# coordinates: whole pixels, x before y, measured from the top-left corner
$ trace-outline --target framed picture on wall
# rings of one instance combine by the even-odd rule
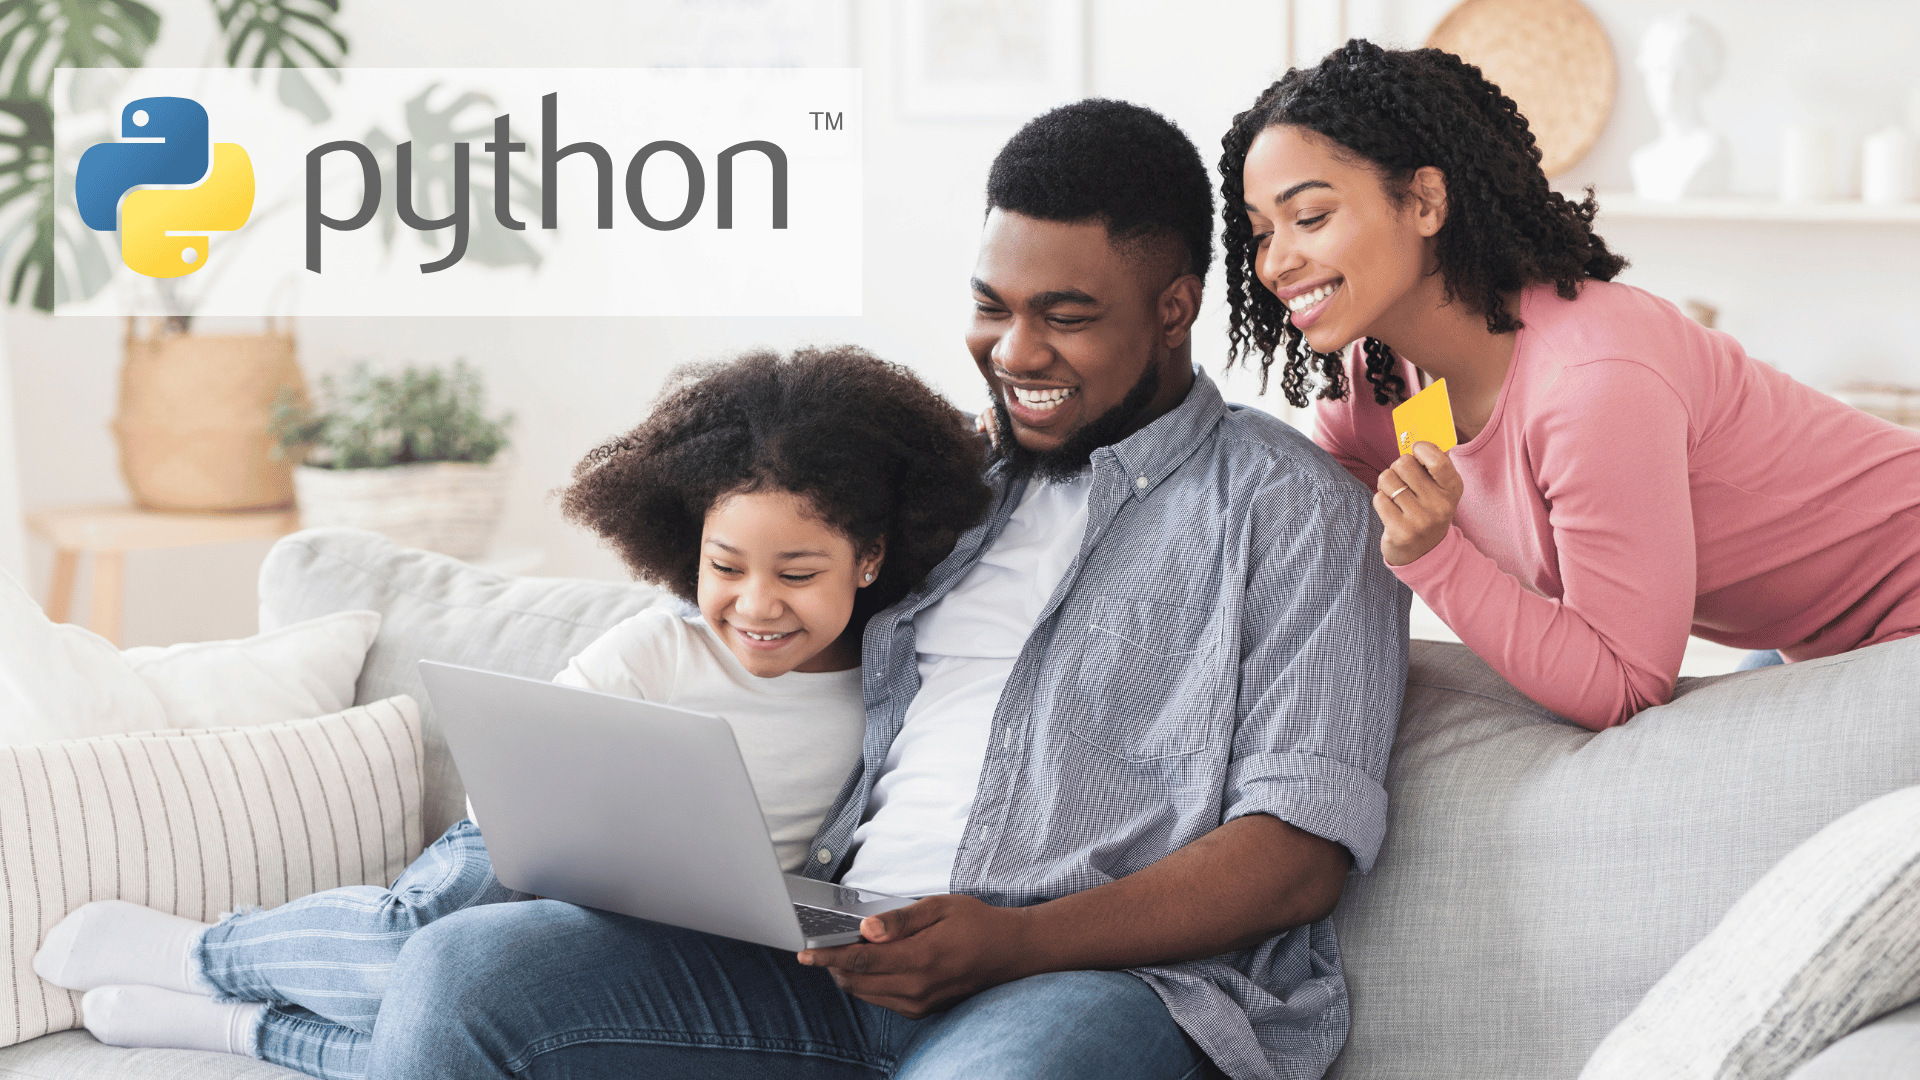
[[[949,118],[1029,117],[1052,106],[1085,96],[1085,0],[900,0],[897,7],[899,99],[902,114],[910,117]]]

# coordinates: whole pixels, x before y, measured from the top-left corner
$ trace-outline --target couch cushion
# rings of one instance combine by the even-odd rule
[[[502,576],[440,554],[403,548],[376,533],[340,528],[306,529],[278,541],[259,572],[260,626],[263,631],[335,611],[366,609],[380,612],[384,620],[362,667],[355,700],[362,703],[404,693],[416,698],[423,718],[427,837],[435,837],[463,815],[464,791],[419,678],[416,662],[430,659],[530,677],[550,678],[589,643],[623,619],[651,606],[677,603],[671,595],[653,586],[628,583]]]
[[[84,1030],[55,1033],[0,1050],[0,1080],[302,1080],[306,1075],[245,1056],[170,1049],[125,1049],[102,1045]]]
[[[1774,863],[1829,822],[1873,798],[1920,781],[1920,637],[1818,660],[1682,683],[1674,701],[1597,735],[1561,720],[1514,691],[1462,645],[1415,642],[1402,721],[1388,773],[1390,827],[1375,871],[1352,881],[1335,918],[1353,1005],[1353,1033],[1331,1076],[1371,1080],[1574,1076],[1605,1035]]]
[[[1837,1042],[1790,1074],[1790,1080],[1912,1080],[1920,1069],[1920,1001],[1863,1026]]]
[[[123,651],[122,656],[162,703],[169,728],[206,728],[273,723],[339,712],[353,704],[356,681],[380,623],[378,612],[345,611],[299,622],[241,640],[187,643],[164,647],[137,647]]]
[[[1579,1080],[1779,1080],[1840,1037],[1872,1018],[1920,998],[1920,786],[1879,797],[1832,822],[1770,869],[1714,929],[1666,973],[1590,1058]]]
[[[206,923],[244,905],[274,906],[310,893],[340,886],[389,883],[421,852],[419,719],[410,699],[398,697],[323,717],[243,728],[116,735],[0,749],[0,917],[4,919],[8,977],[0,980],[0,1046],[80,1025],[80,995],[43,982],[32,970],[32,959],[48,930],[74,909],[93,900],[123,899]]]

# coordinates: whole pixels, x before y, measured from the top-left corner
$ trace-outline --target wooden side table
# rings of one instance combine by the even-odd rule
[[[55,623],[68,621],[80,554],[92,557],[93,577],[89,628],[117,645],[121,627],[124,578],[123,554],[129,551],[194,546],[278,537],[299,529],[298,510],[214,512],[171,512],[147,511],[124,505],[95,505],[42,510],[25,515],[30,531],[50,542],[55,547],[55,563],[46,612]]]

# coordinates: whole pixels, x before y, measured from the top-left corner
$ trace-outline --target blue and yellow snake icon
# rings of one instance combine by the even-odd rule
[[[123,262],[134,271],[150,277],[180,277],[198,270],[208,261],[208,237],[174,234],[237,230],[249,220],[256,190],[250,157],[237,143],[212,143],[209,161],[208,114],[198,102],[182,97],[150,97],[132,101],[122,110],[121,137],[136,141],[97,144],[85,150],[77,166],[75,185],[76,201],[83,220],[92,230],[120,230]],[[144,185],[195,185],[135,189]]]

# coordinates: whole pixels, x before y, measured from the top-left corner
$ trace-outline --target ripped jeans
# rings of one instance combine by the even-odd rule
[[[271,909],[236,914],[203,932],[194,960],[222,1000],[266,1001],[254,1044],[256,1057],[328,1080],[356,1080],[365,1076],[373,1029],[397,954],[415,931],[447,915],[470,907],[530,898],[498,883],[478,827],[466,819],[454,825],[403,872],[390,889],[350,886],[313,894]]]

